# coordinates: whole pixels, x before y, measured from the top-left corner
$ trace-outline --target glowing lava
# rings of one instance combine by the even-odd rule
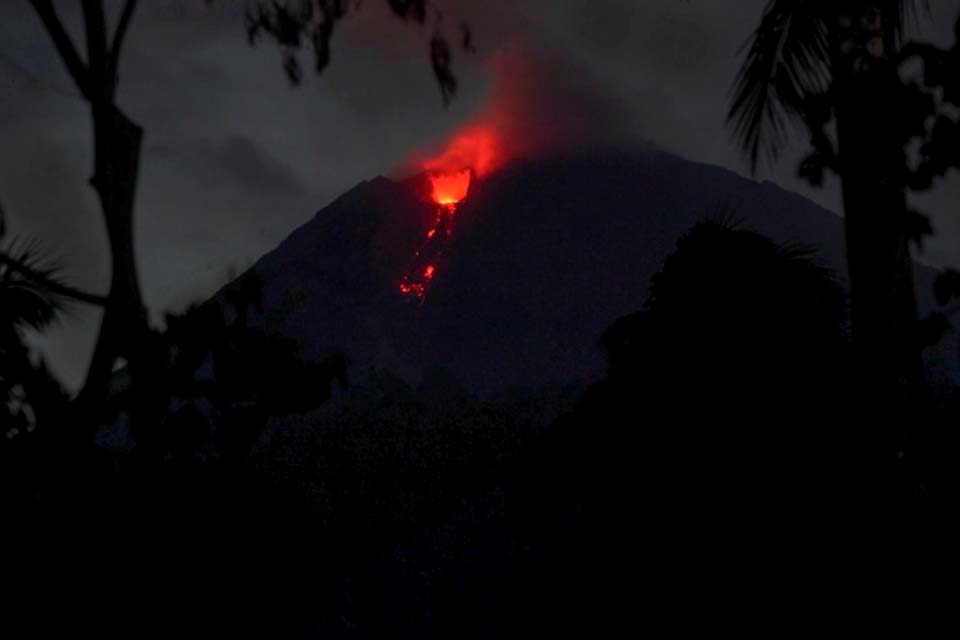
[[[457,205],[465,199],[468,193],[472,179],[472,170],[468,168],[454,171],[430,171],[429,176],[432,188],[431,197],[436,206],[436,214],[433,226],[426,232],[426,241],[415,254],[414,262],[402,279],[399,286],[401,294],[405,297],[422,303],[425,298],[428,285],[435,277],[438,263],[453,232],[453,223]]]
[[[441,259],[448,247],[453,234],[454,220],[458,207],[468,196],[474,179],[486,177],[505,161],[501,154],[502,138],[494,123],[481,120],[463,128],[446,141],[443,149],[431,157],[418,156],[412,162],[425,172],[429,181],[430,197],[435,207],[435,216],[433,224],[426,232],[426,238],[406,270],[399,286],[401,294],[406,298],[423,303],[429,286],[436,279],[438,271],[442,266]]]
[[[435,173],[430,176],[432,187],[432,197],[435,203],[442,205],[454,206],[466,197],[471,183],[471,172],[469,168],[458,172]]]
[[[619,112],[605,112],[606,102],[596,102],[592,91],[585,91],[571,68],[556,65],[556,60],[521,46],[508,45],[491,58],[489,70],[494,81],[488,102],[436,147],[413,151],[404,163],[404,169],[426,173],[430,196],[436,207],[436,220],[425,233],[422,245],[400,279],[399,290],[405,298],[423,303],[430,285],[439,281],[444,265],[441,256],[452,249],[451,238],[454,218],[458,208],[470,194],[472,180],[483,180],[512,162],[591,146],[609,141],[619,146],[624,141],[613,123],[621,120]]]

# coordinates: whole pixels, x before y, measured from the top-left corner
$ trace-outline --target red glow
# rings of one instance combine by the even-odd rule
[[[443,202],[438,199],[434,224],[427,232],[427,240],[414,255],[414,263],[403,277],[399,285],[400,293],[405,297],[423,304],[426,294],[427,287],[434,278],[437,272],[436,261],[441,257],[452,234],[453,217],[456,211],[456,204],[460,200],[453,200],[451,195],[451,202]],[[470,176],[470,172],[466,170],[465,175],[468,182],[464,189],[468,188]],[[460,192],[447,192],[458,196]],[[464,190],[461,200],[467,194]]]
[[[401,280],[399,287],[403,296],[422,304],[425,299],[427,288],[437,274],[437,263],[446,249],[453,232],[453,224],[458,204],[465,200],[469,192],[474,175],[487,170],[492,166],[493,152],[492,136],[471,132],[457,137],[446,152],[434,159],[422,163],[430,181],[432,201],[436,204],[436,213],[433,225],[426,233],[426,242],[415,252],[413,264]]]
[[[497,137],[495,127],[485,124],[471,125],[466,129],[455,135],[447,142],[444,149],[439,155],[424,162],[424,169],[431,173],[461,173],[468,169],[472,169],[480,177],[485,176],[495,168],[497,157]]]
[[[430,178],[432,186],[432,197],[435,202],[442,205],[455,205],[467,197],[471,181],[471,170],[467,168],[459,171],[449,172],[437,172],[431,173]]]
[[[405,276],[400,285],[400,290],[403,295],[409,297],[422,301],[425,295],[425,287],[423,284],[415,282],[410,282],[408,278]]]
[[[406,172],[425,172],[430,182],[430,198],[435,204],[435,219],[401,280],[400,291],[406,297],[423,303],[428,287],[439,281],[443,255],[452,249],[453,224],[459,208],[476,187],[471,181],[482,180],[513,162],[581,148],[608,141],[620,145],[624,140],[618,124],[626,121],[614,103],[598,102],[582,83],[576,70],[521,46],[510,45],[490,58],[489,69],[494,81],[487,103],[455,131],[437,140],[438,145],[412,152],[403,165]]]
[[[579,71],[538,50],[532,50],[517,42],[504,47],[488,59],[488,72],[492,80],[491,89],[486,101],[472,116],[452,132],[436,140],[435,145],[412,152],[404,164],[407,170],[449,173],[472,169],[475,177],[482,180],[514,161],[533,158],[607,142],[622,144],[625,136],[618,128],[626,120],[616,104],[596,100],[590,86],[583,85]]]

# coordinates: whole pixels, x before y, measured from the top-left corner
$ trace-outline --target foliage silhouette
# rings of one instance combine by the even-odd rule
[[[58,281],[60,268],[46,257],[42,248],[34,241],[12,239],[0,248],[0,426],[4,440],[11,440],[35,429],[45,411],[53,411],[59,403],[53,401],[63,395],[42,361],[36,363],[31,360],[30,351],[24,340],[26,331],[42,331],[55,321],[65,308],[66,300],[62,292],[67,287]],[[0,242],[4,237],[5,227],[2,210],[0,210]],[[47,396],[53,390],[57,391],[52,398]],[[42,397],[50,403],[38,400]]]
[[[904,44],[905,27],[928,7],[926,3],[901,0],[853,0],[842,2],[774,0],[768,3],[737,80],[728,120],[754,171],[763,155],[774,161],[793,127],[809,134],[814,151],[801,163],[800,174],[819,186],[828,170],[841,177],[846,228],[853,336],[866,388],[883,383],[889,397],[903,399],[920,377],[911,245],[932,231],[925,217],[907,207],[906,189],[929,188],[930,161],[913,168],[904,147],[912,141],[932,137],[945,141],[952,134],[936,132],[937,126],[946,131],[942,121],[929,132],[927,123],[939,108],[929,89],[900,79],[904,61],[925,51],[935,60],[930,70],[940,69],[944,57],[923,46]],[[933,71],[926,80],[945,81]],[[925,156],[939,145],[927,142]]]
[[[177,457],[177,453],[202,457],[244,457],[269,418],[313,410],[331,398],[333,385],[347,388],[346,359],[337,351],[321,362],[306,362],[301,358],[302,346],[279,335],[270,335],[250,326],[248,321],[253,313],[262,313],[262,284],[255,272],[249,272],[229,285],[221,296],[178,315],[167,314],[165,332],[151,334],[149,348],[153,350],[153,361],[164,363],[138,384],[123,381],[107,403],[114,422],[136,409],[153,411],[157,429],[141,429],[134,422],[132,435],[137,446],[153,457]]]
[[[14,505],[29,507],[50,479],[51,452],[56,449],[68,406],[68,397],[47,367],[43,359],[33,354],[26,342],[26,332],[41,332],[55,322],[66,308],[66,298],[63,293],[71,289],[59,281],[59,267],[48,257],[37,242],[14,239],[0,245],[0,504],[9,507]],[[5,223],[3,212],[0,208],[0,241],[4,241]]]
[[[331,43],[336,27],[359,7],[346,0],[299,0],[292,2],[259,1],[247,8],[246,21],[248,39],[253,46],[264,33],[273,39],[283,51],[283,67],[290,81],[295,85],[302,82],[303,72],[299,56],[301,49],[306,48],[313,52],[315,70],[319,73],[326,69],[331,59]],[[402,21],[422,25],[431,19],[433,32],[430,40],[429,57],[432,69],[444,103],[449,104],[457,91],[457,80],[452,69],[453,49],[450,43],[452,36],[447,33],[445,12],[438,6],[427,0],[388,0],[388,5],[394,16]],[[472,34],[468,25],[461,21],[459,25],[459,48],[466,52],[473,51]]]
[[[850,360],[845,294],[832,273],[818,264],[809,249],[778,245],[725,219],[702,221],[683,236],[653,281],[644,310],[617,320],[601,337],[610,362],[607,377],[587,391],[574,412],[561,420],[531,467],[519,501],[524,533],[535,544],[519,590],[538,594],[531,617],[560,629],[614,631],[629,623],[638,606],[651,616],[692,631],[723,624],[760,624],[760,619],[799,615],[807,583],[833,559],[815,535],[827,520],[843,529],[843,505],[865,490],[853,481],[860,466],[844,408]]]
[[[509,633],[612,632],[634,623],[638,614],[693,630],[805,615],[820,622],[806,589],[847,602],[842,567],[859,570],[857,548],[874,558],[866,528],[847,530],[880,475],[864,473],[863,433],[850,428],[847,385],[851,368],[844,293],[834,276],[803,248],[785,247],[721,218],[700,223],[683,236],[654,280],[644,309],[614,323],[600,341],[609,354],[609,374],[582,395],[580,389],[515,390],[497,398],[477,399],[443,371],[430,372],[416,388],[384,371],[372,371],[329,402],[325,393],[343,372],[342,359],[316,369],[295,361],[298,349],[257,331],[260,284],[251,271],[210,302],[167,319],[167,330],[153,338],[169,364],[152,384],[165,425],[151,455],[119,453],[108,475],[111,491],[86,492],[77,512],[98,514],[98,532],[116,529],[126,534],[85,541],[85,550],[98,559],[97,570],[125,588],[167,578],[177,580],[185,602],[203,602],[202,611],[185,604],[165,606],[160,626],[222,634],[240,632],[285,637],[415,635],[419,637],[484,637]],[[890,468],[886,481],[891,486],[908,473]],[[223,609],[214,605],[210,593],[227,598]],[[143,558],[132,569],[123,567],[128,557]],[[131,616],[145,604],[130,602]]]

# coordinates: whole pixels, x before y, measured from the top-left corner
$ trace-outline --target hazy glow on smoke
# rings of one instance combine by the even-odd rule
[[[422,303],[443,265],[440,257],[450,250],[454,219],[458,208],[476,187],[476,183],[516,160],[534,158],[583,146],[602,139],[616,128],[616,118],[605,115],[611,110],[598,107],[592,93],[584,91],[573,70],[552,68],[549,63],[519,46],[501,50],[490,60],[490,72],[494,79],[493,89],[487,102],[474,116],[436,146],[414,152],[407,159],[405,166],[408,171],[426,173],[430,183],[430,197],[436,208],[434,223],[426,232],[426,238],[402,277],[399,287],[404,297]]]

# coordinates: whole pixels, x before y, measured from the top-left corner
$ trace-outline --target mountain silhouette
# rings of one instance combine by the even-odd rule
[[[454,233],[439,262],[424,303],[418,305],[399,294],[399,281],[436,217],[425,174],[398,181],[380,177],[361,183],[326,207],[252,267],[264,284],[263,311],[250,321],[298,342],[307,358],[321,358],[338,349],[346,354],[354,376],[372,368],[387,369],[414,383],[434,369],[444,369],[471,390],[483,393],[510,387],[586,381],[604,371],[605,357],[598,338],[615,320],[642,307],[652,278],[681,235],[698,221],[713,216],[759,232],[777,242],[815,248],[816,258],[844,279],[843,221],[838,215],[771,183],[758,183],[724,169],[649,149],[629,151],[601,149],[513,164],[473,186],[467,199],[457,208]],[[927,357],[938,368],[955,374],[956,340],[953,335]],[[932,307],[933,269],[920,267],[917,274],[921,309]],[[710,322],[709,309],[704,309],[703,322]]]

